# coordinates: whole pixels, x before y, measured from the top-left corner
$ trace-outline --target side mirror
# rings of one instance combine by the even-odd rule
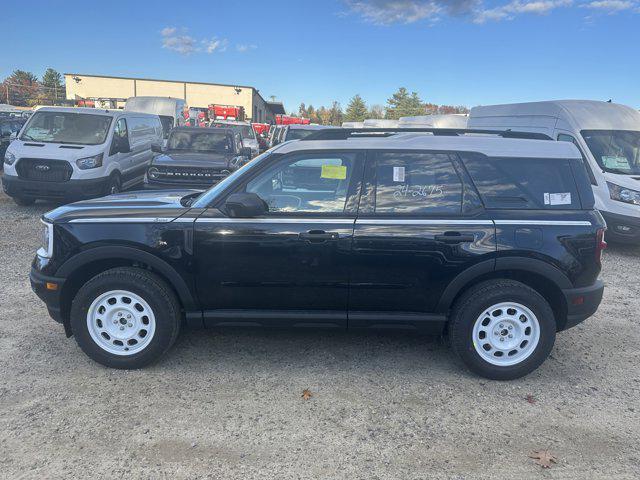
[[[236,193],[229,195],[225,202],[225,209],[230,218],[250,218],[259,216],[268,213],[268,206],[265,201],[260,198],[256,193]]]
[[[151,151],[154,153],[162,153],[162,147],[156,144],[152,144],[151,147]]]
[[[249,159],[250,159],[252,155],[252,151],[250,147],[242,147],[240,150],[240,155]]]

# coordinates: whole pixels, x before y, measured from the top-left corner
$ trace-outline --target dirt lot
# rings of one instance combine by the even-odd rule
[[[607,285],[604,302],[595,318],[559,336],[552,356],[537,372],[522,380],[505,383],[486,381],[464,371],[440,340],[402,333],[372,334],[227,330],[185,332],[165,360],[146,370],[131,372],[110,370],[90,361],[48,316],[44,306],[30,290],[27,275],[38,240],[38,216],[52,207],[48,205],[20,208],[0,194],[0,279],[0,478],[237,478],[408,479],[545,478],[550,479],[639,478],[640,468],[640,250],[611,248],[606,252],[603,276]],[[550,449],[558,458],[558,465],[544,471],[526,456],[536,449]],[[308,402],[301,398],[302,389],[310,389],[314,396]]]

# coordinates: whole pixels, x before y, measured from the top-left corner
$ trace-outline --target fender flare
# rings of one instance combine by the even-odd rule
[[[573,288],[572,284],[568,277],[556,267],[539,259],[522,257],[502,257],[500,258],[479,262],[461,273],[453,279],[445,289],[437,306],[437,312],[446,312],[451,306],[454,300],[461,291],[473,281],[483,275],[490,273],[509,270],[516,270],[534,273],[545,278],[551,282],[561,290]]]
[[[184,278],[170,265],[160,258],[146,251],[126,246],[101,246],[92,248],[83,251],[75,255],[62,264],[58,269],[56,273],[56,277],[66,278],[85,265],[101,260],[128,260],[141,262],[147,264],[163,276],[169,280],[170,284],[175,290],[186,311],[191,311],[199,309],[199,308]]]

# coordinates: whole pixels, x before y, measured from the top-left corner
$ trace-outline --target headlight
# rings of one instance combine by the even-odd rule
[[[609,189],[611,199],[622,202],[636,205],[640,205],[640,191],[637,191],[608,182],[607,181],[607,185]]]
[[[159,176],[159,170],[155,167],[151,167],[147,170],[147,174],[150,179],[157,179]]]
[[[41,241],[41,247],[38,249],[37,253],[40,257],[51,258],[53,253],[53,224],[47,222],[43,220],[40,221],[43,225]]]
[[[90,157],[82,158],[77,160],[76,163],[79,168],[83,170],[97,168],[102,166],[103,156],[102,152],[100,154]]]
[[[8,165],[13,165],[16,159],[16,156],[12,153],[8,151],[6,151],[4,157],[4,163],[6,163]]]

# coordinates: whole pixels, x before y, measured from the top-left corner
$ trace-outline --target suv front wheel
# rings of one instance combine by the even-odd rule
[[[77,342],[84,352],[92,359],[108,367],[126,369],[134,369],[143,367],[159,358],[173,345],[179,332],[181,318],[179,305],[175,295],[163,280],[152,272],[135,268],[124,267],[109,270],[97,275],[80,288],[72,303],[71,314],[71,327]]]
[[[476,285],[462,295],[454,306],[449,325],[449,335],[452,347],[469,369],[484,377],[497,380],[509,380],[522,377],[539,367],[549,355],[555,342],[556,326],[553,312],[547,301],[536,291],[522,283],[510,280],[493,280]]]

